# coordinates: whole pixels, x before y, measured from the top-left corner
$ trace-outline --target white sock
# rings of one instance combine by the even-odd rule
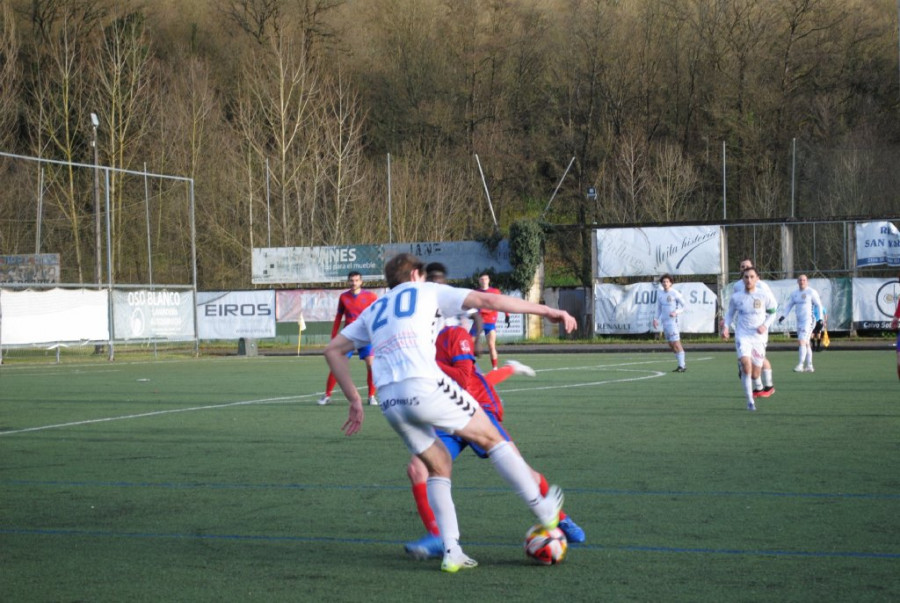
[[[460,536],[457,517],[451,493],[451,480],[443,477],[430,477],[426,480],[428,499],[436,520],[443,542],[444,552],[449,552],[459,546],[458,542]]]
[[[752,389],[758,390],[763,388],[763,384],[760,378],[751,379],[752,379]]]
[[[508,441],[503,441],[487,452],[495,468],[498,472],[526,503],[531,508],[535,510],[543,500],[538,485],[535,481],[527,464],[516,452]]]
[[[808,366],[812,366],[813,364],[813,349],[811,345],[805,347],[806,351],[807,349],[806,358],[806,362]]]
[[[742,382],[743,386],[748,402],[753,403],[753,385],[751,376],[744,374],[742,377]]]
[[[683,368],[685,365],[685,353],[686,352],[682,351],[675,354],[678,366]]]
[[[798,350],[798,362],[801,366],[804,364],[806,355],[806,351],[807,347],[805,346],[800,346]]]
[[[773,378],[771,369],[763,369],[761,373],[762,382],[765,387],[773,387]]]

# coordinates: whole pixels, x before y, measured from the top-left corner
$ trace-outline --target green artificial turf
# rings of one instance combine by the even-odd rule
[[[486,462],[466,453],[456,462],[453,486],[465,550],[481,563],[477,569],[455,575],[441,574],[438,562],[406,559],[401,544],[423,534],[404,472],[408,454],[375,407],[368,407],[362,433],[347,439],[340,430],[348,409],[339,392],[331,406],[317,406],[327,374],[322,357],[232,358],[0,367],[0,591],[6,601],[534,601],[883,601],[900,599],[900,389],[892,350],[817,353],[815,374],[793,374],[796,352],[772,352],[777,393],[747,412],[732,353],[688,353],[688,373],[675,374],[672,354],[536,354],[517,357],[539,371],[536,378],[514,377],[497,387],[507,404],[505,424],[529,462],[566,491],[566,509],[587,532],[588,542],[570,547],[568,560],[556,567],[537,567],[526,560],[520,546],[533,517]],[[362,363],[351,361],[357,384],[365,385]]]

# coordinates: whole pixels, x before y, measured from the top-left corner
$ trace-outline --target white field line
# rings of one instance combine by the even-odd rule
[[[170,414],[220,409],[239,406],[297,401],[307,398],[315,398],[321,395],[320,392],[310,395],[279,397],[240,401],[228,403],[148,412],[56,424],[46,425],[7,431],[0,431],[0,436],[6,436],[23,433],[117,421],[159,416]],[[664,376],[665,372],[651,371],[650,375],[585,383],[503,390],[506,392],[533,391],[561,389],[601,385],[610,383],[636,381]],[[543,372],[594,369],[610,369],[634,371],[638,369],[626,369],[622,367],[659,363],[661,360],[606,365],[596,365],[580,367],[570,367],[555,369],[545,369],[538,372]],[[693,360],[708,360],[711,358],[701,358]]]

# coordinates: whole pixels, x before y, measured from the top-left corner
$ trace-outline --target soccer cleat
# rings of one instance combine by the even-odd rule
[[[378,406],[379,404],[375,396],[369,396],[368,400],[368,404],[372,406]]]
[[[515,360],[509,360],[505,362],[505,366],[510,366],[513,370],[513,374],[518,375],[523,375],[531,377],[536,377],[536,372],[532,368],[526,365]]]
[[[815,372],[814,369],[813,365],[810,365],[806,367],[805,372],[807,372],[811,373]]]
[[[415,559],[422,560],[441,557],[443,554],[443,542],[439,535],[428,534],[417,540],[404,544],[405,552]]]
[[[774,394],[775,390],[774,386],[765,386],[762,391],[760,395],[760,397],[767,398]]]
[[[559,514],[562,508],[564,500],[564,494],[558,485],[551,485],[548,490],[547,494],[543,497],[543,501],[553,505],[552,513],[542,517],[538,517],[539,521],[545,528],[550,529],[556,528],[559,523]]]
[[[317,404],[320,405],[326,405],[330,403],[331,401],[331,396],[329,395],[324,395],[323,397],[318,400]]]
[[[803,364],[797,364],[793,369],[794,372],[804,372],[804,368]]]
[[[753,401],[749,401],[747,404],[747,410],[750,411],[756,411],[756,409],[755,405]]]
[[[753,398],[765,397],[764,392],[764,390],[753,390],[752,395]]]
[[[679,373],[683,373],[686,372],[686,368],[680,366],[675,369],[671,372]]]
[[[574,522],[568,515],[566,518],[559,521],[558,528],[563,531],[569,543],[581,543],[585,542],[586,536],[584,530]]]
[[[477,567],[478,563],[473,559],[469,557],[460,551],[458,555],[454,556],[449,553],[444,554],[441,566],[441,572],[455,573],[462,569],[471,569]]]

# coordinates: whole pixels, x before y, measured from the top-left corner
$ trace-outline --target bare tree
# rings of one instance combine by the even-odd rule
[[[654,146],[651,163],[648,188],[650,193],[650,201],[645,208],[645,215],[650,221],[661,222],[681,221],[694,217],[689,202],[698,185],[698,176],[691,162],[685,158],[680,148],[671,143],[664,142]]]

